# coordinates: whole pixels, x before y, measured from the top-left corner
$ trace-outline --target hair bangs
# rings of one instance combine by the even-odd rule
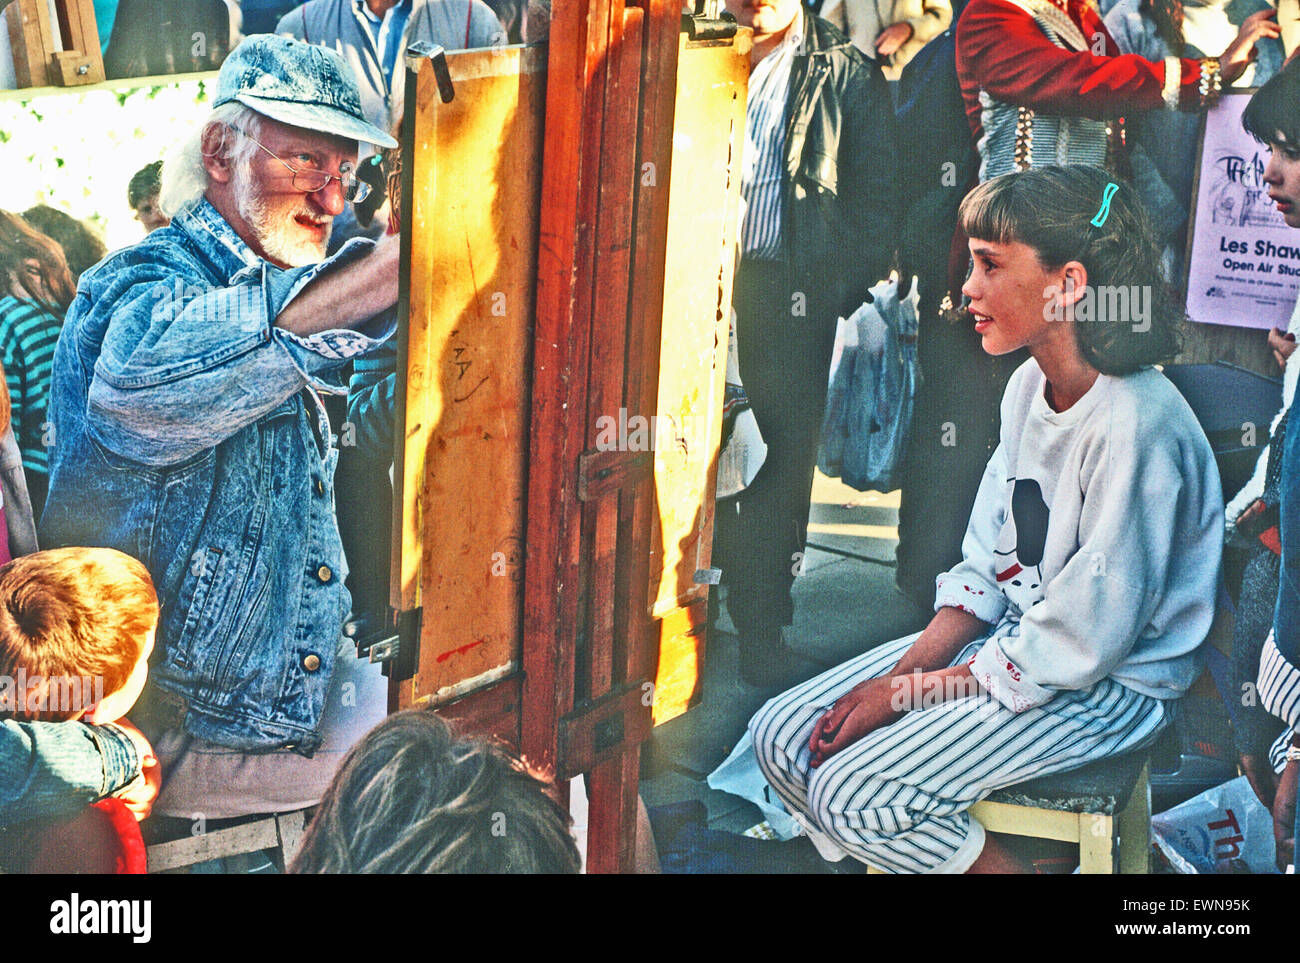
[[[959,226],[968,238],[1007,244],[1021,241],[1016,225],[1025,223],[1024,214],[1020,211],[1014,178],[996,178],[979,185],[967,194],[959,208]]]

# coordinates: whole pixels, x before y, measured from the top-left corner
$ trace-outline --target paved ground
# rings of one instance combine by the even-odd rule
[[[826,662],[840,662],[876,644],[921,629],[930,616],[917,608],[893,587],[898,494],[861,493],[819,474],[814,485],[805,572],[795,583],[795,624],[785,632],[790,647]],[[696,798],[707,804],[711,828],[740,832],[760,820],[758,809],[736,797],[709,789],[704,779],[726,757],[742,734],[749,718],[767,696],[740,681],[738,674],[738,639],[723,606],[722,616],[707,643],[702,702],[684,715],[657,728],[646,749],[641,792],[648,806]]]

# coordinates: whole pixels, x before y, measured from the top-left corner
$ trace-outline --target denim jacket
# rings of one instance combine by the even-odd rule
[[[341,392],[342,382],[324,380],[351,357],[376,347],[395,327],[391,314],[358,330],[332,330],[301,338],[273,325],[280,312],[315,276],[367,253],[371,242],[356,239],[320,265],[283,270],[259,259],[205,199],[138,244],[112,255],[82,278],[56,349],[49,407],[53,430],[49,498],[40,526],[41,544],[109,546],[143,560],[157,587],[162,615],[150,676],[154,703],[172,710],[156,727],[180,725],[197,737],[248,752],[290,748],[309,755],[319,744],[321,715],[350,598],[333,501],[333,477],[337,454],[323,407],[312,388]]]
[[[1279,534],[1281,546],[1281,557],[1279,589],[1274,618],[1274,643],[1282,656],[1292,667],[1300,667],[1300,424],[1292,424],[1289,416],[1284,438],[1279,489]]]

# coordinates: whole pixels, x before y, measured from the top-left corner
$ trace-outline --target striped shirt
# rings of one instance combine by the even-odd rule
[[[11,421],[21,452],[24,469],[48,475],[48,451],[43,441],[54,352],[63,321],[33,301],[6,296],[0,299],[0,361],[3,365],[12,407]]]
[[[781,44],[752,68],[749,84],[744,155],[744,172],[741,189],[746,211],[741,230],[742,253],[745,257],[773,260],[781,257],[782,182],[786,137],[786,119],[791,69],[796,52],[802,47],[805,24],[803,13],[799,11]]]

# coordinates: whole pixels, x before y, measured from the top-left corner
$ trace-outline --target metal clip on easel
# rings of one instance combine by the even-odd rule
[[[409,45],[405,55],[406,68],[410,73],[418,74],[421,61],[426,59],[432,62],[442,103],[450,103],[454,98],[455,93],[447,64],[445,49],[440,45],[420,41]]]
[[[686,31],[691,41],[727,39],[735,36],[738,26],[733,15],[722,9],[722,0],[695,0],[693,13],[682,14],[682,29]]]

